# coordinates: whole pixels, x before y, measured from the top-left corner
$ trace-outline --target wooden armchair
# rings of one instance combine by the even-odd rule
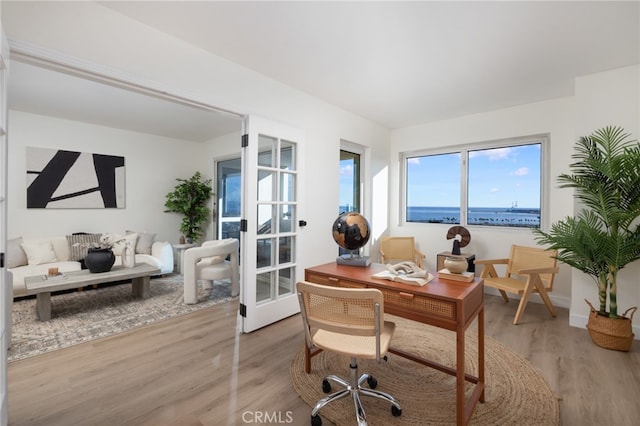
[[[537,292],[553,317],[557,316],[548,294],[553,288],[554,275],[558,272],[556,250],[546,250],[541,248],[512,245],[509,258],[486,260],[476,260],[475,265],[484,265],[480,278],[484,279],[484,285],[498,289],[506,303],[510,300],[506,293],[520,294],[521,298],[513,324],[518,324],[531,294]],[[506,272],[505,276],[499,276],[494,266],[499,264],[506,265]]]
[[[423,261],[426,255],[416,249],[414,237],[382,237],[380,243],[381,263],[393,263],[401,261],[409,261],[417,264],[422,269],[424,269]]]

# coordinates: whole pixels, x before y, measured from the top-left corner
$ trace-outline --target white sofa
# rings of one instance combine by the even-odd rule
[[[66,236],[18,238],[8,240],[7,255],[7,269],[9,273],[7,278],[13,285],[13,298],[24,296],[26,291],[24,277],[48,273],[49,268],[57,267],[60,272],[67,272],[81,270],[81,261],[71,259],[74,258],[72,245]],[[158,267],[161,275],[173,272],[174,267],[173,250],[171,244],[165,241],[153,241],[154,234],[138,233],[129,232],[125,237],[132,242],[131,246],[135,248],[135,263],[146,263]],[[116,256],[115,266],[123,263],[117,247],[113,249]],[[141,247],[138,243],[145,237],[146,247]]]

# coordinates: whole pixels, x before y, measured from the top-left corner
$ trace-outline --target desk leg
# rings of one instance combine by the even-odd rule
[[[134,297],[138,298],[145,299],[150,297],[150,276],[144,276],[142,277],[137,277],[132,279],[132,293]]]
[[[459,326],[456,332],[456,421],[458,426],[466,424],[466,412],[465,408],[466,404],[465,395],[465,331],[463,327]]]
[[[40,321],[47,321],[51,319],[51,292],[43,292],[37,294],[36,299],[36,308],[38,316]]]
[[[304,348],[305,360],[305,373],[309,374],[311,370],[311,352],[308,346],[308,345],[305,344]]]
[[[485,401],[485,347],[484,342],[485,338],[484,331],[484,307],[482,307],[478,314],[478,361],[479,365],[478,370],[478,378],[479,382],[482,386],[482,391],[478,400],[482,403],[486,402]]]

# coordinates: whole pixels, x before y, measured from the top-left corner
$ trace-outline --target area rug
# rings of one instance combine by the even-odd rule
[[[12,345],[8,355],[9,362],[36,355],[119,333],[166,319],[189,313],[231,300],[231,286],[228,280],[217,281],[212,289],[204,289],[202,285],[198,284],[198,304],[188,305],[183,304],[183,275],[174,274],[151,279],[151,297],[147,299],[139,299],[132,296],[131,282],[62,294],[52,295],[52,319],[44,322],[38,320],[36,312],[36,301],[34,297],[13,302],[12,323]]]
[[[485,402],[477,404],[470,422],[473,425],[557,425],[559,421],[559,403],[543,377],[526,359],[490,337],[485,337]],[[396,418],[391,415],[390,404],[366,396],[362,398],[369,425],[452,425],[456,424],[455,401],[455,377],[389,353],[387,361],[379,364],[370,360],[358,360],[359,373],[368,372],[378,380],[377,389],[390,393],[396,398],[402,407],[402,415]],[[397,326],[391,345],[451,367],[455,367],[455,333],[400,318],[387,315],[386,319],[392,319]],[[304,352],[302,348],[295,356],[290,367],[290,373],[294,389],[311,407],[325,395],[321,388],[322,378],[329,373],[349,379],[349,360],[343,356],[322,352],[312,358],[311,374],[304,373]],[[353,401],[347,397],[329,404],[319,411],[320,417],[339,426],[355,424]],[[467,373],[477,375],[477,333],[466,331],[467,353],[465,359]],[[467,387],[467,397],[473,388],[470,383]]]

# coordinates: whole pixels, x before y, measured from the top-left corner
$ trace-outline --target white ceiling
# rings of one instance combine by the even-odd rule
[[[11,64],[11,70],[8,89],[8,104],[10,109],[124,129],[132,131],[197,142],[202,142],[240,130],[241,124],[240,118],[193,107],[74,76],[69,74],[14,60]]]
[[[615,2],[518,2],[287,2],[147,1],[139,2],[116,1],[99,3],[113,10],[359,115],[392,129],[573,94],[574,77],[640,63],[640,1]]]

